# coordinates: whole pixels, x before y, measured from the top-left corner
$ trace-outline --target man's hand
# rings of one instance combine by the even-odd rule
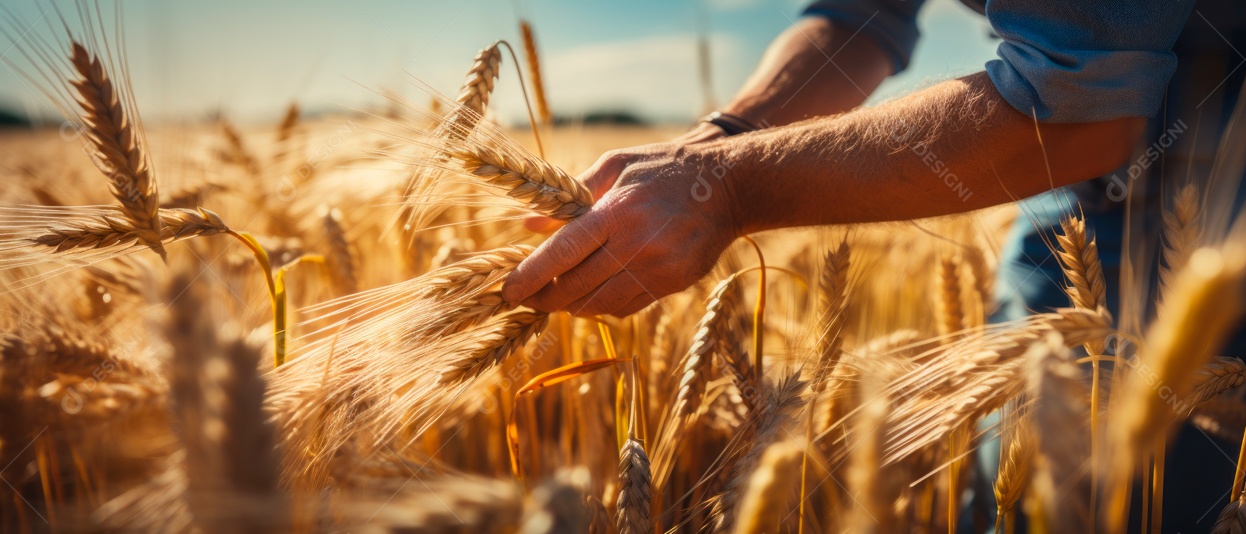
[[[691,129],[670,142],[676,145],[684,146],[713,141],[726,137],[725,132],[717,126],[709,123],[699,123]],[[533,216],[524,220],[525,228],[530,231],[548,235],[562,227],[565,223],[559,220],[542,216]],[[618,175],[617,171],[609,180],[603,179],[590,181],[592,170],[602,167],[602,161],[598,161],[590,170],[581,177],[590,188],[595,198],[600,198],[613,184]],[[643,146],[616,151],[615,157],[620,158],[632,153],[639,155],[642,151],[648,150],[649,146]],[[668,147],[673,150],[679,147]],[[594,190],[594,183],[598,188]]]
[[[730,191],[721,188],[708,196],[693,193],[698,177],[713,159],[712,152],[699,143],[688,144],[675,142],[650,145],[604,154],[581,178],[598,199],[593,208],[554,234],[509,275],[502,292],[507,301],[545,311],[565,310],[577,316],[610,314],[621,317],[632,314],[660,298],[687,288],[709,272],[721,253],[739,234],[740,226]]]

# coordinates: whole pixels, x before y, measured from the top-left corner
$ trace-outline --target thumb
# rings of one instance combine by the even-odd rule
[[[620,151],[612,151],[604,154],[588,169],[581,174],[578,179],[589,189],[595,200],[600,198],[612,188],[627,165],[639,157],[639,155]]]
[[[617,181],[619,176],[629,163],[637,159],[639,155],[620,151],[612,151],[604,154],[589,168],[582,173],[577,179],[589,190],[595,200],[599,200]],[[566,222],[542,216],[532,216],[524,219],[524,227],[529,231],[549,235],[563,226]]]

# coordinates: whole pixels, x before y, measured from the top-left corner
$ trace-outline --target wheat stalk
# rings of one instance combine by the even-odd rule
[[[1057,253],[1063,271],[1070,284],[1064,288],[1074,307],[1087,310],[1098,310],[1106,307],[1106,284],[1094,238],[1088,239],[1084,218],[1071,215],[1060,220],[1063,235],[1056,235],[1060,247]],[[1100,399],[1101,363],[1099,357],[1105,353],[1106,345],[1104,339],[1092,339],[1084,346],[1092,359],[1091,370],[1092,376],[1089,413],[1090,433],[1090,456],[1092,465],[1097,465],[1101,447]],[[1092,469],[1092,479],[1089,512],[1093,518],[1098,515],[1098,469]]]
[[[857,530],[869,533],[883,530],[879,521],[887,521],[887,510],[883,499],[878,467],[883,457],[890,400],[881,384],[881,380],[872,377],[866,379],[857,393],[856,402],[859,406],[857,428],[860,434],[857,442],[853,444],[846,478],[850,495],[859,500],[859,506],[854,506],[849,523]]]
[[[92,148],[91,159],[108,180],[111,193],[120,203],[125,215],[132,222],[134,238],[164,257],[159,206],[158,186],[152,173],[151,164],[135,122],[123,102],[120,89],[115,85],[98,58],[77,41],[71,41],[71,64],[80,78],[70,81],[76,92],[75,99],[82,109],[81,118],[89,144]]]

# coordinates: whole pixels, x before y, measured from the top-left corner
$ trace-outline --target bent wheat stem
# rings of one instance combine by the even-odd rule
[[[759,276],[758,287],[758,293],[753,314],[753,329],[752,336],[753,340],[754,374],[754,380],[759,384],[763,375],[763,345],[764,315],[766,296],[766,268],[765,259],[760,247],[752,238],[745,236],[744,238],[754,249],[758,257],[759,264],[758,269]]]

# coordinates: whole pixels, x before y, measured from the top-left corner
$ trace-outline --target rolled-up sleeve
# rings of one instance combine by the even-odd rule
[[[824,17],[840,24],[875,42],[891,58],[893,74],[903,70],[907,67],[920,34],[916,22],[916,16],[924,0],[820,0],[808,6],[802,15]]]
[[[1188,18],[1194,2],[1190,0],[1136,0],[1127,2],[1115,0],[989,0],[986,7],[987,19],[1003,41],[998,48],[998,59],[987,62],[987,74],[1005,100],[1020,112],[1046,122],[1096,122],[1129,117],[1152,117],[1158,113],[1166,87],[1176,68],[1177,60],[1172,48]]]

